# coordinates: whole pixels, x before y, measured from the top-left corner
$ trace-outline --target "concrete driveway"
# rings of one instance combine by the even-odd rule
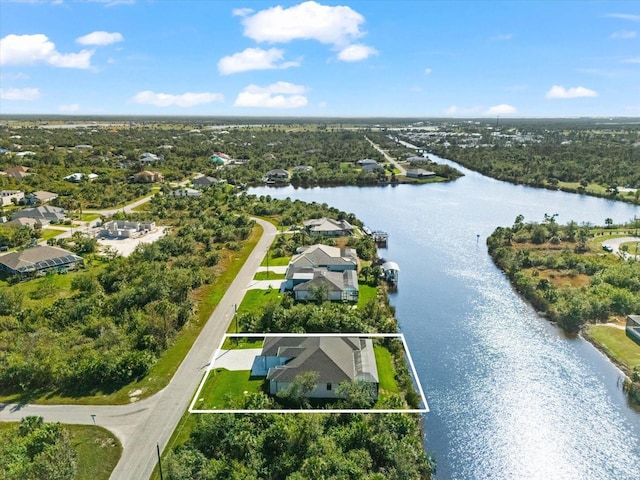
[[[235,350],[220,350],[214,361],[212,368],[225,368],[229,370],[251,370],[255,357],[260,355],[262,349],[239,349]]]

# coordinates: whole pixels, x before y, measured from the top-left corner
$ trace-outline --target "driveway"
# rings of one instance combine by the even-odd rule
[[[262,349],[238,349],[236,350],[220,350],[218,355],[214,360],[213,368],[225,368],[229,370],[251,370],[255,357],[260,355]]]

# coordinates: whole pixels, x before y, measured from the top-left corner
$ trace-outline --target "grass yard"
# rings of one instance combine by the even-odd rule
[[[358,287],[359,295],[357,306],[361,307],[367,304],[371,300],[377,298],[377,288],[379,287],[373,286],[368,285],[361,282]]]
[[[109,431],[99,426],[83,425],[63,425],[69,432],[72,446],[76,454],[77,468],[75,479],[80,480],[90,479],[95,480],[108,480],[122,453],[122,447],[118,439]],[[13,432],[18,429],[19,423],[15,422],[0,422],[0,442],[6,441]]]
[[[44,228],[41,233],[41,237],[37,240],[40,241],[45,241],[55,237],[65,232],[65,230],[61,229],[48,228]]]
[[[381,393],[398,393],[399,391],[394,375],[395,375],[391,353],[383,346],[374,346],[374,350],[379,379],[379,385]]]
[[[229,408],[234,399],[242,398],[247,393],[258,393],[263,391],[264,378],[254,379],[250,379],[250,370],[236,371],[231,371],[224,369],[216,369],[211,371],[200,394],[200,397],[196,403],[196,408],[201,409],[220,409]]]
[[[283,294],[277,289],[262,290],[257,289],[247,291],[238,309],[238,314],[252,313],[261,311],[267,303],[274,301],[279,303]],[[234,333],[229,330],[228,333]],[[231,328],[234,325],[230,325]]]
[[[291,257],[287,256],[288,257],[269,257],[268,261],[268,265],[271,266],[288,266],[290,261]],[[267,266],[267,257],[265,257],[262,262],[260,266]]]
[[[272,271],[261,271],[256,273],[254,277],[254,280],[281,280],[285,279],[286,274],[281,274],[275,273]]]
[[[631,370],[635,367],[640,367],[640,346],[626,336],[625,330],[616,326],[608,325],[590,325],[585,332],[585,336],[594,343],[609,356],[622,365],[626,367],[627,370]]]

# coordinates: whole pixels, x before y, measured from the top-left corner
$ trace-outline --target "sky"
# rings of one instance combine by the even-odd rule
[[[0,114],[259,116],[384,117],[499,117],[640,116],[640,1],[420,1],[331,1],[85,0],[0,0]]]

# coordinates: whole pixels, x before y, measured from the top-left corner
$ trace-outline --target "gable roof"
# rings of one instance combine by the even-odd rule
[[[340,383],[345,381],[364,380],[378,382],[378,376],[374,353],[371,339],[352,337],[342,337],[317,336],[312,337],[267,337],[263,345],[262,356],[276,356],[286,359],[286,364],[270,368],[266,379],[282,382],[291,382],[297,375],[310,371],[318,372],[318,383]]]
[[[343,272],[334,272],[323,269],[313,269],[313,278],[303,283],[297,285],[292,289],[295,291],[307,291],[322,286],[326,286],[329,291],[338,291],[343,292],[347,290],[358,290],[357,273],[355,270],[347,270]]]
[[[336,220],[325,217],[307,220],[302,223],[310,232],[320,233],[325,232],[344,232],[353,231],[353,226],[345,220]]]
[[[357,257],[355,251],[349,248],[342,249],[326,245],[316,244],[307,248],[300,253],[292,257],[290,264],[296,267],[320,267],[344,265],[348,265],[357,266]]]

